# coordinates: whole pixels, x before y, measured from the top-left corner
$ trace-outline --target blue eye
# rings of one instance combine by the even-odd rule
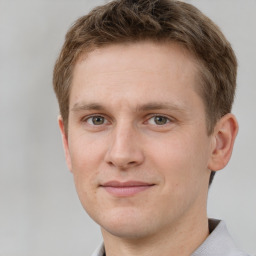
[[[105,118],[101,116],[91,116],[93,117],[89,117],[86,121],[91,125],[102,125],[106,123],[107,122]]]
[[[154,116],[149,119],[148,122],[149,123],[153,125],[164,125],[170,122],[170,119],[166,117],[158,115],[156,116]]]

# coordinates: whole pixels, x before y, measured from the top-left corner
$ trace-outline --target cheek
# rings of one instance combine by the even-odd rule
[[[177,137],[167,141],[166,140],[165,147],[155,147],[155,153],[152,158],[154,162],[150,164],[154,166],[162,177],[163,181],[161,191],[161,196],[156,200],[160,205],[159,207],[164,204],[165,211],[169,213],[169,216],[178,216],[197,203],[195,202],[203,201],[205,193],[208,187],[208,178],[206,170],[207,166],[206,155],[203,151],[203,143],[194,141],[183,136],[179,140]]]
[[[78,196],[81,203],[86,212],[90,215],[91,211],[94,212],[94,208],[96,200],[97,178],[99,172],[98,167],[95,163],[98,162],[93,160],[93,150],[82,150],[76,153],[78,154],[73,153],[71,158],[73,167],[73,172],[72,170],[75,185]]]
[[[200,138],[199,134],[194,134],[194,136],[189,136],[186,134],[175,135],[165,139],[163,144],[159,140],[154,146],[154,151],[151,152],[152,158],[154,160],[154,164],[159,170],[165,179],[166,187],[173,190],[172,193],[183,193],[182,190],[187,190],[195,186],[195,183],[199,183],[200,179],[204,176],[203,172],[207,171],[208,156],[208,152],[206,146],[206,140]]]
[[[80,136],[75,136],[70,138],[69,145],[69,147],[71,159],[73,170],[76,173],[83,172],[87,173],[90,169],[95,168],[95,165],[99,164],[99,159],[101,159],[104,155],[104,144],[105,144],[102,139],[103,138],[98,138],[94,136],[89,135],[85,133],[81,133]]]
[[[102,152],[100,147],[95,143],[90,142],[84,138],[81,137],[77,139],[71,139],[69,145],[70,151],[70,155],[72,166],[72,171],[74,178],[76,188],[80,199],[87,198],[87,194],[92,193],[95,188],[97,184],[97,177],[100,170],[100,165],[101,161],[100,160],[104,154]]]

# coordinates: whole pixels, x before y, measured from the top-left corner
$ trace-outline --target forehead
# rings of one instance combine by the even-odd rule
[[[183,47],[175,43],[166,43],[140,42],[139,43],[121,44],[115,44],[93,50],[80,58],[76,64],[74,69],[70,100],[70,109],[81,100],[90,100],[90,97],[96,99],[96,94],[98,100],[106,99],[111,100],[136,98],[134,92],[138,92],[138,97],[144,96],[138,100],[148,99],[152,101],[152,96],[167,102],[171,93],[173,99],[184,90],[188,93],[195,93],[196,82],[198,66],[194,57]]]
[[[94,68],[99,69],[104,68],[105,70],[107,64],[108,71],[117,71],[117,68],[141,68],[143,67],[145,71],[156,71],[160,69],[163,70],[174,70],[174,68],[182,68],[185,63],[194,71],[198,69],[199,61],[186,48],[179,43],[169,41],[156,42],[148,40],[149,41],[145,41],[121,43],[116,43],[101,47],[91,47],[88,52],[82,53],[78,59],[75,66],[75,72],[78,66],[82,64],[89,69]]]

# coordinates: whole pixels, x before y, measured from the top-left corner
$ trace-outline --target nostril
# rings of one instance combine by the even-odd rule
[[[114,166],[114,163],[111,161],[106,162],[109,164],[107,165]]]
[[[137,162],[135,161],[126,162],[122,161],[108,161],[108,163],[107,161],[108,165],[114,167],[114,166],[117,167],[121,169],[127,169],[129,168],[137,165]]]
[[[136,161],[132,161],[128,163],[128,165],[132,165],[136,164]]]

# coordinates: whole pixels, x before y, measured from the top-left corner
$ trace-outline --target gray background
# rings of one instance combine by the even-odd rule
[[[0,137],[0,256],[24,256],[89,255],[100,242],[101,238],[99,229],[84,212],[76,195],[71,174],[66,167],[57,122],[58,109],[51,85],[53,65],[64,39],[65,32],[74,21],[96,5],[105,1],[75,0],[0,0]],[[256,0],[250,0],[193,0],[187,1],[195,5],[213,19],[222,29],[232,44],[239,60],[238,87],[236,100],[233,111],[236,115],[240,124],[240,130],[231,162],[224,170],[218,173],[210,191],[208,207],[209,216],[226,220],[228,226],[238,245],[251,254],[256,256],[256,171],[255,167],[256,127],[256,67]]]

